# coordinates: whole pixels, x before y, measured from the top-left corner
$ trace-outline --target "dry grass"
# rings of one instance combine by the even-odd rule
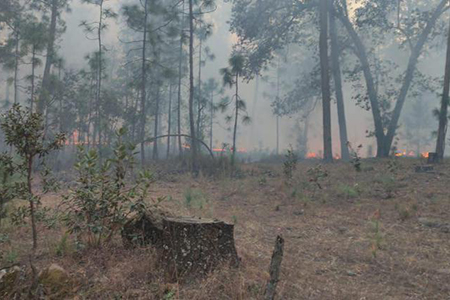
[[[446,165],[436,167],[435,173],[420,174],[414,172],[414,165],[422,163],[418,160],[400,159],[393,166],[391,161],[363,161],[363,172],[357,173],[350,164],[338,163],[324,166],[329,175],[321,181],[322,189],[315,187],[306,171],[317,162],[311,161],[300,163],[290,186],[284,182],[281,165],[243,165],[244,178],[213,180],[206,177],[192,178],[188,175],[172,175],[169,180],[160,180],[154,185],[153,196],[167,196],[166,208],[178,214],[217,218],[236,223],[235,233],[237,249],[242,261],[240,270],[220,269],[201,282],[185,285],[167,284],[152,249],[124,250],[119,241],[105,249],[80,252],[69,250],[57,257],[56,250],[63,234],[63,228],[40,230],[40,247],[36,264],[40,269],[52,262],[58,263],[77,279],[78,285],[74,292],[79,298],[98,299],[259,299],[268,276],[267,270],[276,234],[282,234],[286,240],[282,274],[278,289],[279,299],[450,299],[450,234],[441,228],[426,227],[418,221],[423,217],[437,219],[444,223],[450,223],[450,201],[448,194],[450,171]],[[23,263],[31,244],[29,226],[17,228],[8,226],[1,231],[9,236],[9,241],[1,243],[2,264],[10,263],[12,251],[16,253],[16,261]],[[44,198],[44,205],[54,207],[59,200],[58,194]],[[378,220],[379,228],[375,229],[373,220]]]

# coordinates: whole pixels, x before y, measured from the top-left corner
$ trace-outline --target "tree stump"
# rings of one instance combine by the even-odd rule
[[[439,163],[439,158],[437,153],[433,152],[429,152],[428,155],[427,163],[430,164],[435,164]]]
[[[183,278],[195,279],[203,276],[210,272],[220,265],[227,264],[233,267],[238,267],[239,261],[234,242],[234,225],[215,220],[191,218],[164,218],[162,223],[163,225],[163,237],[162,256],[163,262],[166,266],[170,280],[179,280]]]
[[[162,247],[162,239],[163,233],[162,220],[164,217],[164,215],[149,212],[141,216],[137,216],[129,220],[124,226],[122,233],[122,240],[125,247],[128,248],[136,246],[141,246],[150,245],[154,246],[158,248]]]

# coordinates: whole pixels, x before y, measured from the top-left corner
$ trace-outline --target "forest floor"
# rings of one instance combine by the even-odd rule
[[[152,197],[166,196],[163,207],[177,214],[221,219],[235,224],[235,241],[241,265],[239,270],[223,269],[216,272],[203,281],[184,285],[166,284],[156,265],[155,253],[149,248],[127,250],[122,247],[119,237],[116,243],[103,249],[86,251],[81,255],[69,249],[61,249],[61,240],[64,235],[63,228],[46,229],[40,224],[40,246],[35,264],[38,269],[56,263],[64,268],[77,282],[70,294],[79,299],[260,299],[269,276],[268,269],[276,236],[282,234],[285,239],[285,253],[278,290],[278,299],[450,299],[450,167],[446,164],[437,166],[430,173],[415,173],[415,166],[424,164],[423,160],[402,158],[383,160],[363,160],[359,173],[352,164],[340,162],[318,167],[319,161],[314,160],[299,162],[292,178],[287,181],[281,164],[243,164],[240,179],[213,179],[201,176],[195,179],[186,174],[161,176],[152,186]],[[6,265],[15,262],[27,263],[26,255],[31,247],[31,234],[28,226],[14,227],[4,225],[0,242],[1,264]],[[60,200],[60,193],[43,198],[43,206],[55,207]]]

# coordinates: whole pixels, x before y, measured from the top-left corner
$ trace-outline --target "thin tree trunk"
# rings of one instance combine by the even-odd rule
[[[181,27],[180,40],[179,53],[178,86],[178,94],[177,113],[178,141],[179,156],[180,155],[182,155],[183,151],[182,147],[181,130],[181,104],[182,100],[181,98],[182,76],[182,71],[183,49],[183,40],[184,32],[183,34],[184,19],[185,3],[183,0],[182,9]]]
[[[37,104],[37,111],[41,113],[43,112],[47,103],[49,95],[50,73],[52,65],[54,62],[54,47],[56,36],[56,31],[58,11],[58,7],[59,1],[57,0],[52,0],[51,7],[51,15],[49,33],[49,38],[47,44],[46,60],[44,68],[43,76],[42,81],[42,87],[38,103]]]
[[[331,127],[331,105],[330,82],[329,74],[328,51],[328,6],[329,8],[328,0],[320,0],[320,40],[319,44],[320,52],[321,79],[323,110],[323,132],[324,154],[324,162],[333,162]]]
[[[103,67],[102,64],[102,40],[101,33],[103,21],[103,4],[104,0],[100,0],[100,13],[99,18],[98,29],[97,34],[99,51],[98,56],[98,67],[97,90],[96,96],[97,108],[97,116],[98,120],[97,124],[98,138],[98,145],[100,161],[102,158],[102,129],[101,98],[102,76]]]
[[[35,85],[35,78],[36,54],[35,46],[33,46],[32,53],[32,66],[31,85],[31,94],[30,111],[32,112],[34,111]]]
[[[145,166],[145,141],[144,143],[145,136],[146,114],[146,82],[147,78],[146,71],[147,71],[146,64],[146,55],[147,33],[148,11],[148,0],[145,0],[144,9],[145,13],[144,14],[144,27],[143,36],[142,59],[141,71],[142,73],[141,82],[141,130],[140,134],[141,142],[140,146],[141,148],[141,163]]]
[[[239,79],[239,75],[237,72],[236,76],[235,81],[236,88],[235,99],[235,118],[233,134],[233,141],[232,156],[231,163],[233,167],[235,164],[235,159],[237,148],[236,150],[237,145],[236,144],[237,135],[237,131],[239,112],[239,85],[238,81]]]
[[[9,81],[6,81],[5,92],[6,90],[5,98],[7,99],[5,99],[7,106],[6,108],[9,108],[10,102],[10,86],[8,82]]]
[[[256,138],[257,136],[257,134],[255,134],[255,127],[257,122],[255,122],[255,117],[257,114],[257,105],[259,93],[259,82],[260,76],[256,75],[255,82],[255,88],[253,101],[252,105],[251,120],[252,120],[251,125],[251,131],[253,139],[253,144],[257,145],[255,144],[258,142]]]
[[[279,63],[278,61],[277,72],[277,77],[276,96],[276,104],[277,102],[276,111],[276,155],[279,155],[279,113],[278,109],[280,98],[279,100],[280,88],[280,72]]]
[[[337,31],[336,26],[335,17],[334,13],[329,13],[330,23],[331,54],[332,69],[335,86],[336,99],[337,105],[338,118],[340,137],[341,157],[344,161],[348,161],[350,158],[348,147],[348,140],[346,120],[344,100],[342,84],[341,71],[339,59],[339,51]],[[334,9],[333,0],[332,0],[331,5],[331,9]]]
[[[214,111],[214,91],[211,92],[210,101],[210,147],[212,150],[213,146],[213,129]]]
[[[202,40],[200,37],[199,52],[199,60],[198,81],[198,88],[197,117],[197,137],[199,138],[203,137],[201,135],[201,124],[202,104],[202,93],[201,89],[202,89],[201,85],[202,83],[201,79],[202,71]]]
[[[167,150],[166,159],[168,159],[170,155],[170,145],[171,131],[172,113],[172,84],[170,84],[169,89],[169,95],[168,120],[168,133],[167,146]]]
[[[18,104],[19,100],[19,88],[18,83],[19,65],[20,58],[19,53],[19,46],[20,34],[18,30],[19,29],[16,29],[15,38],[15,56],[14,75],[14,104]]]
[[[447,40],[447,49],[445,69],[444,83],[444,87],[443,92],[439,117],[439,124],[437,141],[436,146],[436,152],[439,160],[442,161],[444,157],[446,137],[448,121],[448,107],[449,103],[450,81],[450,25]]]
[[[190,131],[193,138],[191,141],[192,157],[192,169],[194,173],[198,173],[197,160],[197,149],[196,134],[194,118],[194,112],[193,108],[194,102],[194,66],[193,62],[194,50],[194,23],[193,4],[193,0],[189,0],[189,25],[190,29],[189,46],[189,57],[190,79],[189,104],[189,111]]]
[[[29,156],[28,160],[27,171],[27,184],[29,196],[30,214],[32,231],[33,245],[33,250],[37,250],[37,232],[35,218],[35,211],[33,195],[32,188],[32,177],[33,161],[33,157]]]
[[[154,136],[158,136],[159,124],[159,114],[160,94],[160,90],[159,83],[157,83],[156,103],[155,112],[154,131]],[[159,159],[158,146],[158,141],[159,140],[155,139],[153,145],[153,160],[157,160]]]

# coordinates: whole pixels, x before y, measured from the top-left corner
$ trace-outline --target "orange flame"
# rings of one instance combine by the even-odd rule
[[[317,154],[313,152],[310,152],[306,154],[306,158],[309,159],[317,158],[318,156]]]

